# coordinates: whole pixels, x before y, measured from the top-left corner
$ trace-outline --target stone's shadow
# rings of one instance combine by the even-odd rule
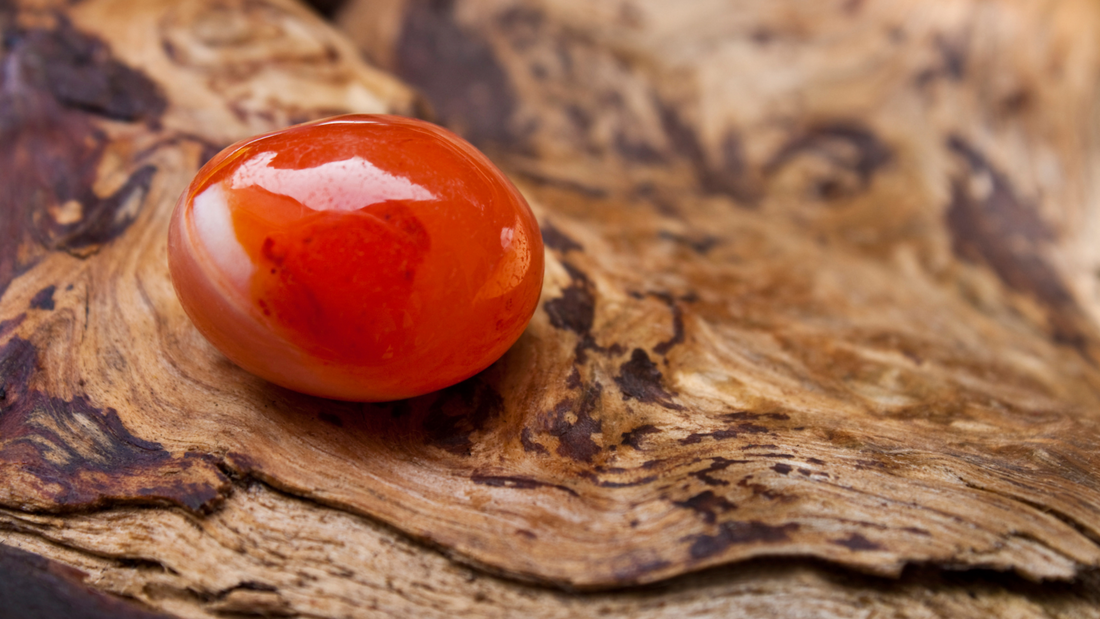
[[[432,450],[438,458],[440,450],[451,456],[470,456],[476,445],[503,422],[505,404],[500,385],[508,370],[507,355],[476,375],[449,387],[409,399],[374,403],[337,401],[302,394],[267,383],[268,400],[275,400],[276,406],[267,413],[276,417],[279,425],[293,435],[316,435],[331,436],[339,445],[366,447],[394,452],[420,452]]]

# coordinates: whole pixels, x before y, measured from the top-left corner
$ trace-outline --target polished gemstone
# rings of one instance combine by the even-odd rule
[[[543,278],[543,248],[536,220],[520,193],[485,156],[455,134],[427,122],[390,116],[351,115],[327,119],[252,138],[225,149],[201,169],[176,206],[169,234],[169,266],[181,305],[203,335],[237,365],[278,385],[323,397],[363,401],[393,400],[430,392],[468,378],[494,362],[518,339],[536,308]]]

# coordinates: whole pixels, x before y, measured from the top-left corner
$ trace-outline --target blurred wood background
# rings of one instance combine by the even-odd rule
[[[4,0],[0,2],[0,557],[0,616],[173,617],[1100,617],[1100,106],[1100,6],[1090,0],[846,1],[687,0],[351,0],[304,5],[288,0]],[[490,370],[453,388],[404,402],[368,405],[322,401],[276,388],[228,364],[191,326],[172,293],[165,257],[167,219],[180,192],[203,161],[232,141],[294,123],[346,112],[386,112],[432,118],[484,148],[525,193],[543,226],[548,265],[541,307],[520,342]]]

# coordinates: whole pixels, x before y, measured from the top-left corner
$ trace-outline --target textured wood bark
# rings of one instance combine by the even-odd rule
[[[807,554],[886,574],[915,561],[994,565],[1041,579],[1095,564],[1097,488],[1093,480],[1097,393],[1097,211],[1091,171],[1095,165],[1095,51],[1096,6],[1085,3],[772,3],[605,3],[472,0],[464,2],[352,2],[341,21],[376,61],[423,90],[439,113],[534,180],[531,191],[546,209],[556,258],[544,308],[552,326],[578,336],[571,365],[556,370],[575,390],[543,410],[571,410],[585,435],[558,433],[559,441],[532,442],[540,460],[583,461],[578,472],[617,504],[590,515],[610,551],[585,550],[591,580],[624,583],[758,554]],[[591,556],[625,556],[629,547],[667,550],[595,576]],[[527,422],[531,437],[554,426],[554,411]],[[570,565],[559,572],[573,584],[586,584]]]
[[[217,148],[253,133],[341,111],[427,113],[411,89],[358,61],[355,48],[303,8],[284,0],[90,1],[0,5],[5,44],[0,92],[0,504],[5,542],[80,568],[96,586],[178,615],[437,616],[733,616],[897,614],[1096,617],[1100,529],[1100,331],[1096,116],[1099,10],[1092,2],[878,3],[648,3],[489,0],[348,2],[339,23],[374,61],[420,89],[437,117],[491,150],[533,202],[549,249],[543,305],[518,345],[484,374],[440,393],[384,406],[334,403],[279,390],[231,366],[197,334],[174,299],[164,258],[167,217],[188,178]]]

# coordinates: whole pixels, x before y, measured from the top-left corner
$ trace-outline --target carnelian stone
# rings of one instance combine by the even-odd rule
[[[521,335],[537,306],[543,279],[543,247],[536,220],[521,194],[483,154],[453,133],[427,122],[391,116],[351,115],[314,122],[255,137],[229,147],[204,165],[178,202],[169,227],[169,268],[181,305],[203,335],[237,365],[276,384],[313,395],[353,401],[384,401],[414,396],[443,388],[476,374],[498,359]]]

